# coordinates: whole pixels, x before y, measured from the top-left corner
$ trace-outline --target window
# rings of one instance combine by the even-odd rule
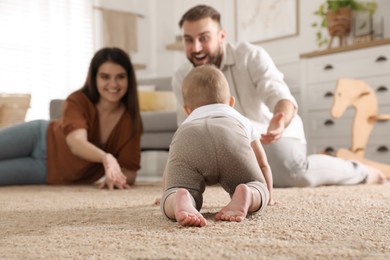
[[[72,92],[82,86],[85,80],[90,60],[93,54],[93,0],[0,0],[0,92],[9,93],[31,93],[31,105],[25,120],[42,119],[49,119],[49,101],[54,98],[64,98]]]

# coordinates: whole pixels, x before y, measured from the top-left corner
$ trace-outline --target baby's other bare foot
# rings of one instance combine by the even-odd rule
[[[241,222],[246,217],[251,200],[251,192],[249,187],[245,184],[241,184],[237,186],[230,202],[216,214],[215,219],[218,220],[237,222]]]
[[[175,216],[176,220],[180,225],[185,226],[193,226],[202,227],[207,225],[207,221],[206,220],[200,212],[193,206],[191,196],[188,191],[189,190],[184,189],[180,189],[176,191],[175,204],[176,202],[175,211]]]
[[[386,180],[386,178],[383,172],[380,170],[376,168],[365,165],[362,167],[365,167],[368,171],[368,175],[365,184],[384,184]]]

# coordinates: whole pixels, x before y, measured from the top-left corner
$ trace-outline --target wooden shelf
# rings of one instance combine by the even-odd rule
[[[135,70],[141,70],[146,69],[146,65],[145,64],[135,63],[134,62],[133,66]]]
[[[371,47],[383,45],[390,44],[390,39],[382,39],[378,40],[374,40],[369,42],[363,43],[358,43],[336,48],[332,48],[324,50],[301,54],[299,58],[307,58],[325,55],[331,54],[348,51]]]
[[[183,44],[182,42],[177,42],[169,44],[168,44],[165,46],[166,50],[177,51],[184,51]]]

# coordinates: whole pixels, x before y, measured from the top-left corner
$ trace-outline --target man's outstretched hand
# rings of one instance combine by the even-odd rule
[[[279,139],[280,139],[282,135],[285,128],[284,118],[284,114],[285,113],[282,112],[275,114],[271,120],[266,134],[261,134],[261,136],[260,140],[262,144],[270,144],[275,142]]]

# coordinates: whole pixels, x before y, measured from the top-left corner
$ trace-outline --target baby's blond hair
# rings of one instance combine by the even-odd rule
[[[228,104],[230,97],[230,92],[227,80],[221,71],[213,65],[203,65],[194,68],[188,75],[184,78],[182,88],[182,92],[184,104],[191,110],[193,110],[201,106],[212,104],[221,103]]]

